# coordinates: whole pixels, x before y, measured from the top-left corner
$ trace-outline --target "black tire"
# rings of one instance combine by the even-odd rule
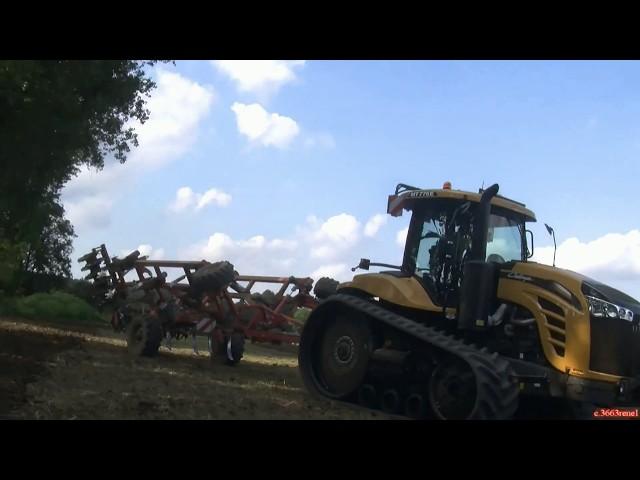
[[[373,337],[368,323],[359,317],[350,317],[343,314],[335,318],[318,337],[318,345],[316,361],[318,365],[318,379],[321,383],[326,395],[332,398],[339,399],[346,398],[359,389],[365,377],[373,344]]]
[[[110,324],[111,322],[112,329],[116,332],[120,332],[127,331],[129,325],[131,321],[131,317],[125,307],[120,309],[115,309],[112,314]]]
[[[236,365],[243,358],[245,343],[245,338],[243,334],[239,332],[236,332],[230,335],[225,335],[222,342],[216,341],[215,336],[211,335],[209,337],[209,343],[210,359],[213,364],[217,364],[222,363],[231,366]]]
[[[253,293],[250,298],[255,302],[265,306],[272,309],[276,307],[278,302],[275,293],[268,289],[261,293]]]
[[[315,295],[319,299],[324,299],[336,293],[339,282],[331,278],[327,277],[321,277],[316,283],[313,290]]]
[[[222,346],[226,366],[227,365],[233,366],[240,362],[244,354],[245,338],[243,334],[237,332],[225,337],[225,340]]]
[[[129,353],[135,356],[142,356],[151,357],[156,355],[162,341],[162,329],[160,323],[155,319],[147,317],[137,317],[131,321],[127,330],[127,349]]]
[[[473,371],[470,366],[457,359],[451,359],[437,366],[432,373],[429,385],[428,399],[430,407],[439,420],[452,419],[457,420],[470,418],[476,404],[477,396],[476,380]]]
[[[230,262],[224,261],[208,264],[201,267],[192,274],[191,279],[191,291],[194,296],[199,296],[206,292],[214,292],[224,288],[233,281],[235,277],[233,265]]]

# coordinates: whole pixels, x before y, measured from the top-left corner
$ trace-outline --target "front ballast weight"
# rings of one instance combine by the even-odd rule
[[[135,251],[121,259],[110,257],[105,245],[101,245],[77,260],[86,263],[82,270],[90,272],[85,278],[101,291],[104,302],[109,301],[114,306],[111,323],[114,330],[125,334],[129,353],[135,356],[156,356],[163,341],[170,350],[175,340],[190,339],[194,353],[199,354],[197,337],[206,337],[208,350],[212,361],[236,366],[243,356],[245,341],[279,343],[298,345],[303,322],[293,317],[298,308],[313,310],[319,303],[321,294],[326,295],[327,285],[316,297],[311,294],[313,280],[309,278],[254,276],[240,276],[230,262],[151,260]],[[276,293],[268,290],[260,294],[250,292],[255,283],[271,283],[281,285]],[[168,269],[179,269],[181,274],[169,282]],[[134,280],[125,279],[130,273],[138,277]],[[322,282],[336,288],[327,279]]]

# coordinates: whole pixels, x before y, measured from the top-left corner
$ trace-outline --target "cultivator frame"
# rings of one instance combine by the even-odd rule
[[[303,323],[294,317],[294,312],[299,308],[314,309],[320,301],[310,293],[314,282],[311,278],[239,275],[228,262],[153,260],[141,256],[137,250],[121,259],[111,257],[103,244],[77,260],[86,264],[81,270],[90,272],[84,279],[89,280],[116,304],[111,323],[115,331],[127,331],[129,342],[134,342],[134,336],[128,330],[136,317],[161,325],[162,336],[170,349],[173,339],[192,337],[194,351],[198,354],[196,336],[207,336],[210,354],[226,353],[228,363],[236,363],[240,359],[231,358],[231,338],[242,336],[242,351],[245,338],[255,342],[270,342],[276,344],[298,344]],[[204,267],[211,269],[218,265],[226,274],[233,272],[214,288],[196,289],[194,283],[194,274]],[[267,298],[264,294],[256,294],[251,291],[257,282],[280,285],[278,291]],[[167,280],[168,274],[165,269],[181,269],[184,273],[172,281]],[[128,281],[124,278],[134,270],[138,280]],[[291,294],[286,293],[292,287]]]

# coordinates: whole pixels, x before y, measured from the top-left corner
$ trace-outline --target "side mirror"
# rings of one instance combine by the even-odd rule
[[[533,256],[534,252],[534,245],[533,234],[531,230],[526,230],[526,234],[528,234],[530,238],[531,243],[531,247],[530,249],[528,244],[527,242],[527,247],[528,253],[527,258],[531,258]]]
[[[546,223],[544,224],[549,234],[552,235],[554,243],[554,248],[553,265],[555,268],[555,259],[557,247],[556,242],[554,229],[547,224]]]
[[[370,259],[362,258],[361,259],[358,265],[358,266],[352,268],[351,270],[354,271],[357,269],[369,270],[370,264]]]

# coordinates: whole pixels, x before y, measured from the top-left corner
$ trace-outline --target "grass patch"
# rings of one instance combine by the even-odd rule
[[[303,322],[307,322],[306,321],[311,312],[311,310],[307,308],[300,308],[295,312],[294,317],[295,319]]]
[[[54,292],[50,293],[37,293],[26,297],[16,298],[0,298],[0,314],[17,316],[37,320],[46,320],[79,323],[104,326],[106,322],[97,310],[83,300],[73,295],[62,292]]]

